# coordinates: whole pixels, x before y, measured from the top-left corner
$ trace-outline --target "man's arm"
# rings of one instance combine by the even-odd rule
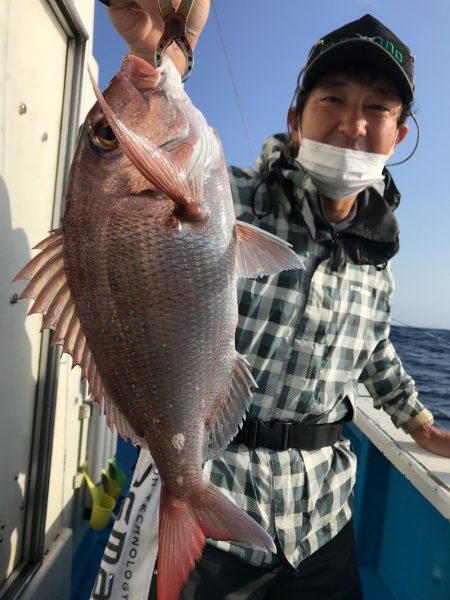
[[[129,0],[110,0],[110,6],[106,9],[113,25],[117,31],[127,42],[130,54],[134,54],[152,63],[157,45],[163,32],[163,23],[160,12],[158,0],[136,0],[136,2]],[[193,49],[196,44],[209,14],[210,0],[194,0],[187,22],[187,36]],[[175,43],[167,49],[167,54],[172,59],[180,74],[185,73],[185,57]],[[182,0],[172,0],[172,4],[176,10]]]
[[[450,458],[450,433],[433,426],[433,416],[417,398],[417,393],[413,379],[405,372],[393,346],[388,338],[379,343],[369,360],[360,377],[360,382],[366,386],[373,399],[375,408],[383,408],[390,416],[395,425],[411,435],[418,445],[429,451]]]
[[[426,409],[405,424],[404,428],[413,438],[419,446],[429,451],[442,456],[450,457],[450,432],[439,429],[433,425],[433,415]]]

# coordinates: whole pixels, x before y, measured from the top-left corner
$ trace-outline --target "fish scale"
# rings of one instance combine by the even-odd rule
[[[96,358],[106,386],[115,395],[119,406],[135,431],[145,430],[145,437],[163,440],[164,434],[170,439],[184,428],[184,423],[192,421],[192,413],[203,413],[205,420],[210,411],[209,405],[214,406],[226,396],[229,384],[229,367],[234,351],[229,343],[230,329],[225,327],[232,311],[234,324],[237,317],[236,305],[232,302],[233,288],[224,286],[223,278],[217,275],[228,269],[227,261],[233,260],[234,252],[232,246],[226,254],[219,244],[214,244],[214,253],[206,252],[209,240],[222,231],[211,232],[209,227],[205,227],[204,253],[199,253],[202,244],[197,231],[195,236],[188,231],[175,232],[175,239],[165,229],[155,231],[154,214],[148,224],[130,218],[131,202],[124,222],[117,216],[111,220],[108,237],[107,262],[101,260],[95,267],[95,279],[78,293],[76,302],[82,305],[84,289],[99,289],[90,302],[96,309],[87,311],[80,308],[80,314],[86,313],[83,322],[88,339],[94,339],[103,315],[110,315],[114,320],[110,339],[104,338],[94,346],[103,354]],[[175,398],[183,395],[186,401],[181,407],[180,420],[173,410],[157,428],[143,421],[136,402],[130,403],[129,396],[133,385],[143,402],[149,403],[149,411],[164,414],[158,399]],[[176,493],[180,494],[179,471],[173,472],[173,450],[165,463],[155,457],[164,478],[165,464],[169,465],[167,481],[176,481]],[[84,239],[74,253],[77,271],[92,243]],[[186,445],[186,454],[193,446],[193,453],[200,455],[204,437],[196,436],[196,444]],[[120,377],[113,374],[107,375],[108,368],[121,360]],[[222,359],[219,363],[210,348],[225,348],[229,345],[229,352],[220,352]],[[167,303],[176,298],[178,312],[168,311]],[[70,233],[70,212],[65,227],[66,234],[76,240],[78,236]],[[156,399],[148,384],[155,381],[160,394]],[[131,357],[130,340],[133,347],[141,349],[137,357]],[[225,307],[217,319],[217,301]],[[178,360],[179,354],[190,356],[191,362]],[[111,291],[111,296],[104,296],[105,281]],[[190,393],[197,381],[201,392]],[[149,299],[142,305],[136,302],[136,297]],[[191,364],[202,365],[202,370],[193,371]],[[188,487],[192,485],[191,479],[185,476],[184,481]],[[163,276],[168,270],[172,271],[171,278]],[[197,478],[202,477],[198,461]],[[226,370],[224,375],[219,371],[222,364]],[[208,332],[208,339],[197,335]],[[129,290],[139,288],[137,296]],[[197,261],[190,260],[195,251]],[[204,290],[205,272],[208,285]],[[201,400],[207,398],[207,405],[202,404]],[[93,240],[99,235],[92,231]],[[109,380],[117,385],[111,388]],[[212,216],[210,222],[219,221]],[[123,364],[132,366],[125,370]],[[130,309],[134,315],[130,320]],[[219,258],[215,265],[214,256]]]

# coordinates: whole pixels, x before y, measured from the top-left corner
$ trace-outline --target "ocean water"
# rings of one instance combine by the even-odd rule
[[[395,347],[405,369],[414,378],[419,394],[419,398],[433,413],[437,426],[450,431],[450,330],[421,328],[392,325],[390,338]]]

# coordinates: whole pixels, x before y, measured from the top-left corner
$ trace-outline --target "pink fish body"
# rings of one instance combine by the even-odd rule
[[[202,474],[202,461],[224,449],[236,433],[250,401],[253,381],[246,362],[235,350],[234,337],[237,320],[236,282],[238,276],[255,276],[303,266],[287,244],[258,229],[235,220],[229,183],[220,142],[183,90],[180,77],[169,60],[157,69],[130,55],[105,92],[87,115],[71,170],[63,227],[37,246],[41,251],[15,278],[31,279],[22,296],[36,300],[30,312],[44,313],[43,327],[55,329],[53,343],[62,344],[89,383],[90,391],[97,402],[104,403],[108,422],[119,434],[150,450],[162,480],[158,561],[158,600],[176,600],[208,537],[241,541],[259,548],[276,550],[270,535],[218,491]]]

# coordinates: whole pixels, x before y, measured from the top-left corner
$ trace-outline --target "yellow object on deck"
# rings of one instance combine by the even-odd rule
[[[122,489],[126,483],[127,477],[117,464],[115,458],[113,458],[108,460],[108,473],[111,478],[115,481],[118,486]]]
[[[116,500],[104,490],[103,485],[95,485],[89,476],[86,470],[84,469],[84,475],[90,492],[92,497],[92,511],[90,519],[90,525],[93,530],[101,530],[107,527],[110,521],[113,509],[116,503]]]
[[[113,498],[116,503],[122,489],[122,488],[110,475],[106,469],[102,469],[101,473],[102,475],[102,482],[103,488],[106,494]]]

